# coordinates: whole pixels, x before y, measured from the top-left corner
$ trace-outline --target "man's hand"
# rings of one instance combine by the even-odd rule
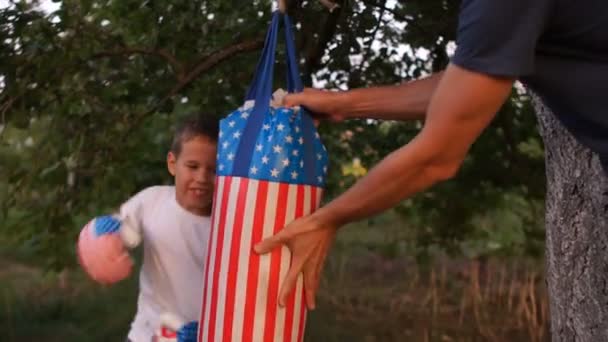
[[[283,100],[283,106],[288,107],[300,106],[305,107],[316,120],[324,120],[339,121],[344,120],[347,114],[345,111],[345,106],[342,101],[344,100],[345,93],[332,91],[319,90],[311,88],[305,88],[303,92],[290,94],[286,95]]]
[[[322,222],[320,218],[313,214],[296,220],[291,223],[275,235],[260,242],[254,248],[257,253],[265,254],[282,245],[287,246],[291,253],[291,265],[283,282],[279,295],[279,305],[284,306],[289,296],[295,287],[299,274],[303,274],[304,287],[307,306],[311,310],[315,308],[315,297],[324,263],[329,250],[335,239],[336,227],[326,223]]]
[[[308,308],[314,308],[314,298],[324,261],[338,228],[346,223],[371,217],[394,206],[404,199],[409,197],[455,175],[471,145],[487,126],[508,97],[514,80],[488,76],[450,65],[444,74],[428,77],[425,82],[397,87],[378,88],[373,91],[363,90],[364,96],[372,100],[372,93],[395,99],[392,104],[370,101],[374,105],[380,104],[387,117],[408,118],[408,113],[391,112],[400,102],[419,103],[418,109],[426,109],[427,113],[424,128],[411,142],[392,153],[347,191],[313,214],[295,221],[273,236],[254,246],[257,253],[265,253],[281,245],[286,245],[292,253],[292,263],[281,289],[279,302],[283,303],[293,288],[299,273],[303,272]],[[311,106],[312,110],[335,113],[330,104],[330,96],[322,92],[292,95],[291,101]],[[392,93],[417,88],[421,91],[418,96],[411,96],[406,100],[400,99]],[[427,105],[427,96],[433,91],[431,103]],[[370,111],[379,107],[370,107]]]

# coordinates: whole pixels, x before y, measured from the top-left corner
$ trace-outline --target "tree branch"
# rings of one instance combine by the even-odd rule
[[[182,90],[203,73],[239,54],[260,49],[263,45],[264,41],[264,37],[259,37],[252,40],[241,42],[224,47],[209,54],[198,62],[187,72],[179,79],[177,84],[173,86],[167,94],[158,101],[149,109],[143,112],[136,114],[131,121],[130,127],[126,132],[124,138],[130,134],[133,128],[137,127],[143,119],[157,110],[167,101],[176,94]]]
[[[328,9],[331,14],[336,8],[340,7],[340,5],[332,1],[328,0],[319,0],[321,3],[323,5]]]
[[[381,4],[373,0],[362,0],[363,3],[368,6],[374,7],[380,10],[391,14],[395,20],[405,22],[409,26],[411,26],[417,29],[425,35],[429,35],[430,33],[419,25],[417,25],[415,20],[399,13],[395,10],[387,7],[385,4]]]
[[[305,55],[305,76],[312,77],[313,72],[318,69],[320,65],[320,61],[327,46],[334,36],[335,34],[342,7],[337,7],[327,15],[319,36],[318,40],[315,45],[311,38],[311,43]]]
[[[252,40],[238,43],[224,47],[211,53],[202,59],[192,67],[190,71],[186,72],[180,80],[162,100],[163,102],[180,91],[191,82],[205,72],[211,69],[226,60],[241,53],[257,50],[263,47],[264,37],[259,37]]]
[[[411,21],[406,18],[406,17],[399,13],[395,10],[387,7],[385,3],[381,4],[373,0],[364,0],[362,1],[365,5],[369,6],[374,7],[382,11],[390,13],[396,20],[403,21],[408,23]]]
[[[370,34],[369,44],[360,64],[355,74],[356,76],[360,77],[363,71],[363,67],[365,62],[369,57],[372,51],[372,46],[378,32],[380,28],[384,22],[383,19],[384,13],[388,11],[385,5],[386,0],[381,6],[380,12],[378,17],[378,21],[371,35]]]
[[[7,125],[6,114],[12,107],[18,99],[19,100],[25,93],[24,91],[16,96],[12,97],[8,97],[7,101],[3,103],[0,107],[0,124],[3,125]],[[5,130],[4,128],[1,132],[0,130],[0,136],[2,135]]]
[[[157,50],[141,48],[133,47],[131,48],[127,47],[125,48],[118,49],[111,51],[103,51],[92,56],[94,58],[100,58],[126,55],[126,56],[139,54],[143,55],[147,55],[159,57],[163,59],[168,62],[171,66],[179,81],[183,77],[184,69],[183,64],[176,59],[171,53],[164,49],[155,49]]]

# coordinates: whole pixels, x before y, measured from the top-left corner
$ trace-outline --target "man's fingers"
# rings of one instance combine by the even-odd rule
[[[314,286],[315,293],[318,289],[321,277],[321,275],[327,255],[327,250],[326,248],[322,248],[322,253],[321,253],[318,261],[315,266],[314,275],[316,281],[314,285],[315,287]]]
[[[302,98],[301,93],[293,93],[291,94],[287,94],[283,99],[283,106],[288,107],[293,107],[301,104]]]
[[[278,233],[270,237],[265,239],[258,243],[254,247],[254,251],[258,254],[265,254],[270,252],[276,248],[282,245],[284,240],[284,236],[283,231],[279,231]]]
[[[304,259],[298,260],[292,260],[292,264],[285,278],[280,290],[279,295],[279,306],[284,307],[290,294],[292,294],[296,284],[304,262]]]
[[[315,308],[315,298],[316,290],[315,285],[314,274],[310,272],[311,273],[304,274],[304,287],[306,303],[309,310],[314,310]]]
[[[315,299],[319,281],[317,274],[318,274],[317,269],[320,265],[318,263],[322,257],[321,255],[322,249],[317,247],[308,261],[308,263],[304,265],[303,272],[304,283],[305,297],[308,309],[313,310],[316,306]]]

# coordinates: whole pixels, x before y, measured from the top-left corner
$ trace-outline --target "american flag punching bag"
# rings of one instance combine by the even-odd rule
[[[327,154],[311,119],[303,110],[270,106],[276,41],[282,18],[285,26],[289,92],[302,91],[302,84],[299,76],[290,20],[286,15],[274,12],[262,55],[243,107],[233,112],[221,121],[218,148],[217,175],[209,252],[207,258],[198,338],[199,342],[233,341],[238,342],[252,342],[271,341],[298,342],[303,340],[306,314],[302,276],[298,280],[296,288],[284,308],[278,308],[278,293],[291,261],[290,251],[285,247],[280,248],[260,257],[252,251],[252,245],[273,235],[294,219],[310,213],[318,207],[327,170]]]

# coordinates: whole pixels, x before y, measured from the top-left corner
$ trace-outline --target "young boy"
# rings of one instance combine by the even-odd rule
[[[116,218],[105,216],[96,220],[101,221],[115,220],[115,229],[109,229],[110,234],[117,232],[123,220],[141,232],[143,248],[143,261],[139,281],[140,290],[137,311],[127,338],[132,342],[150,342],[161,325],[160,318],[163,313],[176,314],[187,322],[195,321],[198,317],[200,306],[199,300],[202,296],[204,263],[210,231],[210,218],[215,177],[218,122],[205,116],[201,116],[185,121],[177,128],[167,160],[168,169],[175,181],[175,186],[154,186],[145,189],[134,196],[121,206],[120,213]],[[93,275],[96,271],[83,260],[83,247],[79,246],[80,259],[84,269],[97,281],[103,282],[103,276]],[[101,229],[97,228],[97,234],[108,234],[108,229]],[[196,326],[190,326],[190,334],[196,336]],[[119,234],[114,234],[113,238],[120,239]],[[121,253],[127,253],[123,245]],[[102,273],[107,268],[101,267]]]

